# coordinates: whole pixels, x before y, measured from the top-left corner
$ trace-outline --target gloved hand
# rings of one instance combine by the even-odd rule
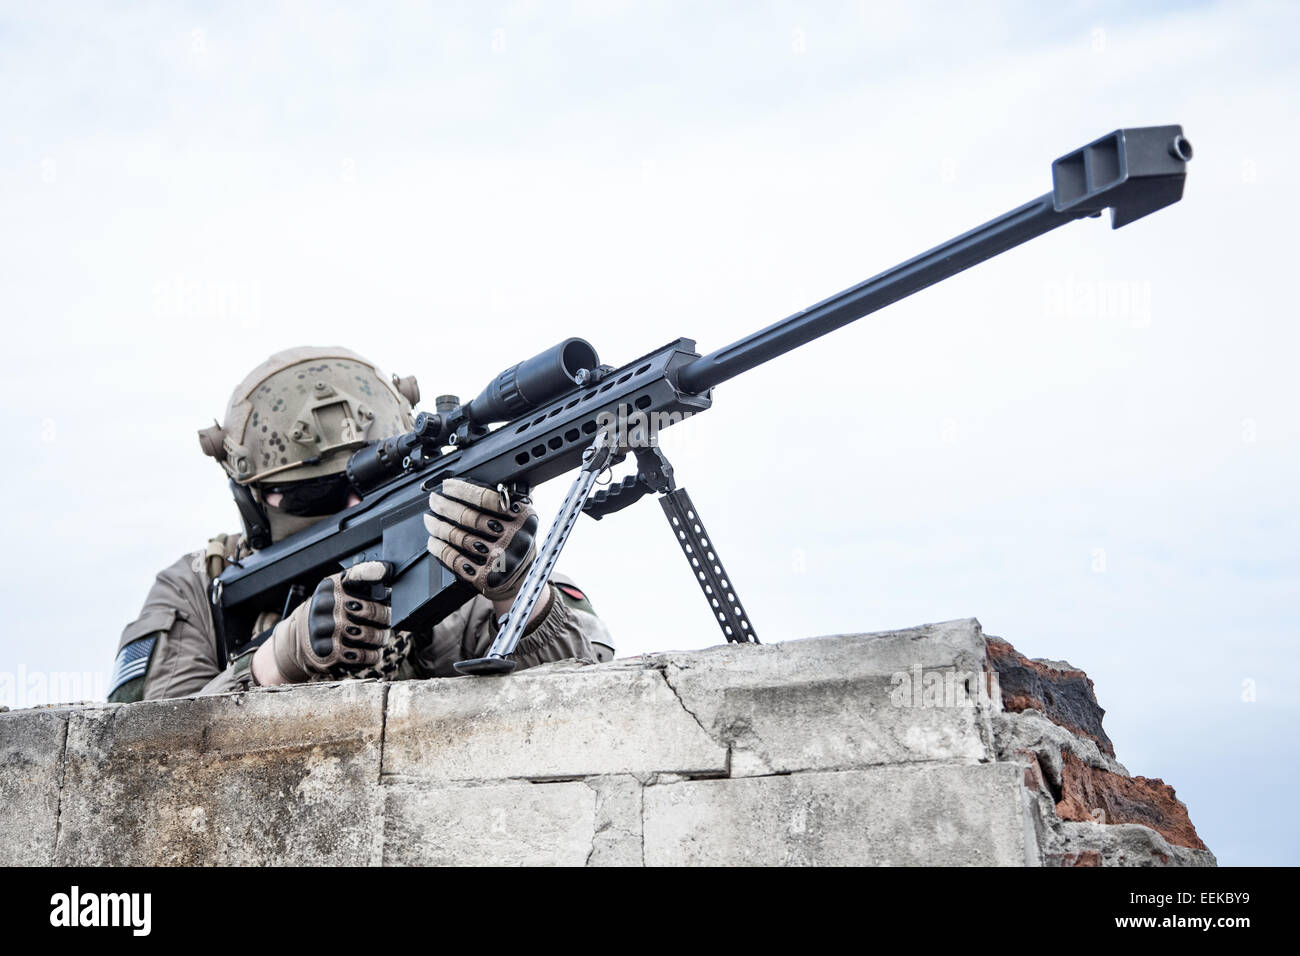
[[[423,516],[429,535],[428,550],[442,564],[486,597],[495,601],[514,598],[536,556],[535,540],[539,519],[527,496],[511,496],[508,503],[500,492],[475,482],[449,478],[429,498],[431,514]]]
[[[301,604],[275,627],[268,642],[271,646],[275,666],[284,682],[297,683],[319,676],[333,676],[338,673],[359,670],[379,663],[383,646],[388,639],[391,616],[388,589],[382,589],[383,599],[374,597],[374,585],[381,585],[391,570],[383,561],[368,561],[322,579],[309,600]]]

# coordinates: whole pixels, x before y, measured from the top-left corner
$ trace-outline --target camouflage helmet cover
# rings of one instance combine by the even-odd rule
[[[204,453],[218,460],[227,473],[241,486],[273,479],[298,481],[342,472],[351,453],[366,442],[399,434],[413,427],[412,405],[420,399],[414,378],[386,380],[375,365],[350,350],[336,347],[299,347],[277,352],[252,371],[232,392],[223,423],[198,432]]]

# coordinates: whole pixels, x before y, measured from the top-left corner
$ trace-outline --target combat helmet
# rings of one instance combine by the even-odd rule
[[[277,352],[247,375],[231,394],[223,422],[198,431],[202,452],[218,461],[229,477],[250,548],[260,548],[311,523],[268,512],[259,490],[275,484],[304,482],[342,474],[351,453],[368,442],[400,434],[413,427],[413,407],[419,400],[419,388],[414,376],[386,378],[374,364],[349,350],[337,347],[299,347]]]

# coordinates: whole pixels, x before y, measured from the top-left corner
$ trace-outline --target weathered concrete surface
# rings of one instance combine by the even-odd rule
[[[59,794],[68,712],[36,710],[13,714],[0,714],[0,866],[52,864],[59,816]]]
[[[540,785],[526,783],[498,786],[421,789],[406,784],[387,788],[383,863],[391,865],[420,865],[583,866],[591,854],[596,825],[596,793],[583,782]]]
[[[640,866],[645,864],[643,832],[644,806],[644,788],[637,778],[630,776],[588,778],[587,783],[596,792],[595,823],[591,852],[586,861],[587,865],[612,866]]]
[[[85,865],[248,864],[369,864],[380,860],[382,797],[378,786],[384,686],[373,681],[299,687],[292,691],[161,701],[77,711],[70,713],[58,838],[54,855],[57,863]]]
[[[661,663],[668,682],[684,706],[714,738],[727,745],[731,752],[730,776],[752,776],[801,770],[846,769],[925,760],[977,761],[991,759],[988,707],[954,701],[931,707],[899,692],[901,673],[910,682],[915,671],[974,681],[984,673],[984,644],[977,621],[963,620],[879,635],[841,636],[758,646],[727,645],[690,655],[665,655]]]
[[[1066,822],[1060,825],[1046,852],[1045,866],[1095,866],[1160,867],[1167,866],[1208,867],[1217,865],[1215,858],[1208,850],[1196,850],[1170,844],[1160,834],[1145,826],[1130,824],[1102,826],[1091,823]]]
[[[993,661],[978,622],[970,619],[893,632],[649,655],[598,665],[554,664],[504,678],[324,684],[206,698],[0,713],[0,862],[90,864],[690,865],[885,864],[984,865],[1212,865],[1174,792],[1133,777],[1115,760],[1100,726],[1075,728],[1091,712],[1075,707],[1060,721],[1032,707],[1006,713]],[[1081,671],[1055,662],[1026,662],[1021,671],[1060,670],[1076,689],[1087,682]],[[1122,809],[1132,823],[1102,822],[1091,803]]]
[[[931,764],[883,767],[862,771],[797,773],[788,775],[689,782],[647,789],[645,800],[645,858],[648,865],[1015,865],[1037,865],[1038,857],[1017,767],[1007,764],[948,766]]]
[[[727,747],[709,737],[683,708],[660,675],[646,668],[593,667],[568,662],[496,679],[407,681],[391,686],[385,741],[384,773],[447,782],[505,779],[545,780],[610,774],[665,771],[694,774],[726,773]]]

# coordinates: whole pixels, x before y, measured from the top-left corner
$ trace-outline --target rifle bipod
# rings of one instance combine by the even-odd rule
[[[598,476],[617,456],[608,431],[601,431],[584,454],[583,466],[569,491],[509,611],[498,621],[498,634],[486,657],[454,663],[457,672],[469,675],[509,674],[517,664],[509,659],[524,632],[579,514],[584,512],[596,520],[631,505],[648,493],[660,493],[660,504],[678,542],[728,642],[760,643],[695,507],[685,489],[676,486],[671,465],[657,445],[634,449],[639,470],[612,487],[593,492]]]

